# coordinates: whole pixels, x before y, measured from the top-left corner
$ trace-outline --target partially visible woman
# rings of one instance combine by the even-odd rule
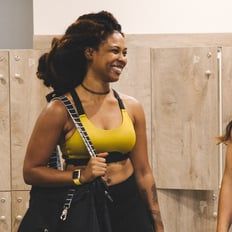
[[[73,24],[69,26],[62,38],[54,40],[50,52],[45,54],[40,58],[37,76],[43,80],[45,85],[53,88],[57,95],[65,95],[76,107],[80,114],[80,118],[97,152],[97,157],[90,158],[87,150],[71,118],[62,102],[58,100],[51,101],[43,110],[36,123],[28,145],[24,163],[23,175],[26,183],[33,186],[31,196],[36,196],[38,187],[46,187],[54,191],[48,204],[52,203],[52,198],[59,194],[61,190],[67,189],[71,186],[79,186],[92,181],[99,176],[109,185],[109,192],[115,201],[108,203],[111,224],[113,232],[152,232],[154,227],[157,232],[163,232],[164,230],[159,208],[154,178],[148,160],[145,115],[141,104],[133,97],[118,93],[111,89],[110,84],[119,80],[120,75],[127,63],[125,39],[120,25],[111,13],[104,11],[82,15]],[[46,199],[45,195],[41,200],[41,204],[37,202],[37,208],[32,198],[29,209],[20,227],[20,232],[31,232],[36,231],[30,218],[36,217],[39,209]],[[47,167],[48,160],[53,150],[58,143],[60,145],[65,161],[65,171],[57,170]],[[74,220],[72,228],[67,230],[68,232],[77,231]],[[56,216],[57,212],[48,214],[48,219]],[[81,220],[81,215],[76,215],[76,221]],[[86,232],[86,228],[80,228],[80,232]]]
[[[226,152],[226,156],[225,167],[221,185],[220,193],[219,198],[218,209],[217,228],[217,232],[228,232],[230,227],[232,223],[232,139],[231,135],[232,129],[232,121],[227,125],[226,130],[226,132],[224,136],[220,137],[220,142],[221,142],[227,145]]]

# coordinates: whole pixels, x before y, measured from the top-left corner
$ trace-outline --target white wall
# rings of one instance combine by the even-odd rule
[[[34,34],[37,35],[62,34],[67,26],[75,20],[79,16],[84,13],[95,12],[102,10],[107,10],[112,12],[122,25],[124,32],[128,34],[179,33],[211,33],[232,32],[232,0],[34,0]]]

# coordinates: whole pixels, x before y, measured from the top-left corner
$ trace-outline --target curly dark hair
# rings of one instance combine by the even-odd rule
[[[124,35],[121,30],[121,26],[112,14],[106,11],[99,11],[101,12],[85,14],[81,16],[72,24],[68,27],[64,35],[60,39],[56,38],[53,39],[51,48],[49,52],[42,55],[39,60],[37,73],[37,77],[42,80],[47,87],[52,87],[57,93],[62,94],[66,93],[81,83],[87,71],[87,60],[85,56],[85,52],[86,48],[92,48],[97,50],[100,44],[108,38],[115,30]]]

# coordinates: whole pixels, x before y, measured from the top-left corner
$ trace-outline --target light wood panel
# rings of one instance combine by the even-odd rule
[[[6,51],[0,51],[0,142],[1,146],[0,153],[1,160],[0,167],[0,176],[5,178],[1,178],[0,185],[0,191],[5,190],[9,191],[11,187],[10,168],[10,122],[9,101],[9,66],[8,52]]]
[[[10,232],[11,230],[11,193],[9,192],[0,192],[0,231],[3,232]]]
[[[128,50],[128,56],[127,54],[128,61],[127,65],[123,71],[119,81],[113,84],[113,88],[114,88],[119,92],[126,94],[135,98],[141,103],[144,109],[145,114],[146,118],[148,143],[148,151],[150,159],[152,159],[151,152],[151,88],[150,65],[150,48],[134,47],[130,47],[129,45]]]
[[[177,190],[158,190],[158,194],[161,210],[162,215],[165,227],[165,232],[196,232],[211,232],[216,230],[216,221],[217,201],[217,192],[211,191],[199,191]]]
[[[127,43],[131,45],[138,46],[144,46],[152,48],[166,48],[187,47],[214,47],[219,46],[217,47],[226,46],[232,46],[232,33],[202,33],[192,34],[189,33],[185,34],[132,34],[126,35]]]
[[[218,185],[218,148],[215,144],[215,137],[218,133],[218,91],[217,48],[171,48],[169,49],[152,49],[151,67],[152,75],[152,117],[153,129],[152,133],[153,145],[154,167],[158,177],[157,185],[159,188],[176,189],[202,189],[204,190],[217,189]],[[205,73],[210,71],[211,75]]]
[[[232,33],[205,33],[191,34],[186,34],[126,34],[126,41],[129,46],[137,46],[157,48],[186,47],[193,46],[197,47],[198,46],[232,46]],[[33,39],[33,49],[45,49],[50,48],[51,42],[53,37],[58,37],[61,35],[35,35]]]
[[[17,232],[17,230],[20,224],[25,213],[29,206],[29,191],[12,191],[12,232]]]
[[[24,159],[27,143],[36,119],[38,115],[41,111],[46,102],[45,97],[47,89],[43,86],[41,81],[37,79],[35,75],[37,68],[37,63],[42,51],[30,50],[12,50],[10,53],[10,85],[11,119],[11,146],[12,158],[11,162],[12,166],[12,190],[22,190],[30,188],[25,185],[22,176],[23,159]]]

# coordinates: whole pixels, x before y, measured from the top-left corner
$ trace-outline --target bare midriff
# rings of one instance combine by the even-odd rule
[[[130,159],[127,159],[122,161],[110,163],[107,164],[107,168],[105,176],[102,177],[106,182],[108,186],[114,185],[120,183],[124,181],[133,174],[133,167],[131,162]],[[86,167],[84,166],[77,166],[69,164],[69,165],[66,166],[66,170],[74,170],[80,168],[78,169],[83,169]]]

